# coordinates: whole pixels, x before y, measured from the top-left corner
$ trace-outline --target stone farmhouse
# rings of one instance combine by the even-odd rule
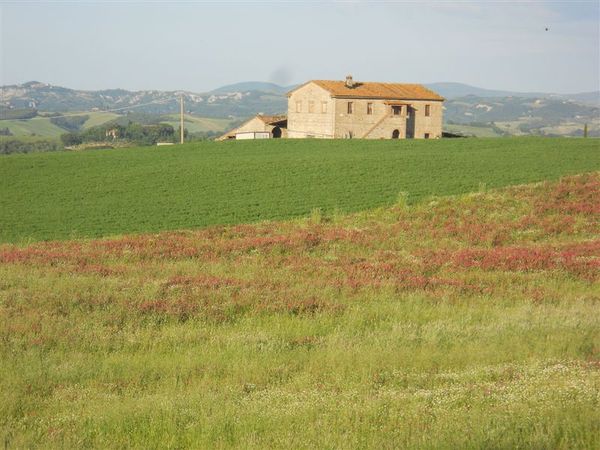
[[[277,122],[280,133],[270,133],[275,122],[268,124],[261,118],[266,116],[257,116],[238,128],[224,135],[219,139],[236,138],[247,138],[243,133],[262,132],[261,137],[316,138],[354,138],[369,139],[440,138],[442,134],[443,97],[419,84],[384,83],[376,82],[356,82],[349,76],[344,80],[312,80],[288,92],[288,108],[287,121]]]

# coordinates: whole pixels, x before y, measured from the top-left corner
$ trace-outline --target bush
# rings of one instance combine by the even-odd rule
[[[62,143],[66,146],[72,146],[81,144],[83,142],[81,136],[76,133],[66,133],[60,136]]]
[[[37,109],[27,108],[22,108],[18,109],[3,109],[0,112],[0,120],[12,120],[29,119],[37,116],[38,114]]]
[[[55,141],[44,140],[32,141],[26,141],[15,139],[0,140],[0,154],[23,153],[57,151],[63,149],[62,145]]]
[[[83,116],[56,117],[50,118],[50,122],[68,131],[74,132],[80,130],[84,123],[89,119],[89,115],[81,115]]]

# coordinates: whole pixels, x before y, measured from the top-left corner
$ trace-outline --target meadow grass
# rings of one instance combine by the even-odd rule
[[[206,117],[202,117],[191,115],[185,115],[184,120],[184,128],[188,130],[191,133],[205,132],[209,131],[224,132],[228,129],[234,120],[229,119]],[[169,120],[165,123],[169,123],[177,131],[180,125],[180,119],[178,114],[172,114],[168,115]]]
[[[88,237],[206,227],[210,225],[245,223],[305,216],[317,208],[328,215],[334,211],[345,213],[394,204],[400,192],[406,193],[408,203],[414,203],[432,195],[451,195],[477,190],[484,185],[489,188],[552,179],[565,175],[600,169],[600,139],[509,138],[505,139],[461,139],[432,141],[280,140],[214,143],[202,142],[172,147],[103,150],[3,156],[0,162],[0,242],[17,242]]]
[[[7,127],[14,136],[18,137],[39,136],[47,138],[57,138],[62,134],[68,132],[52,123],[49,118],[41,117],[35,117],[30,119],[1,120],[0,125],[2,128]]]
[[[600,214],[600,174],[596,173],[542,183],[407,203],[402,195],[394,206],[348,215],[315,211],[309,217],[292,221],[212,227],[203,230],[20,245],[0,244],[0,435],[6,448],[474,448],[533,448],[592,449],[600,447],[600,247],[598,218]]]

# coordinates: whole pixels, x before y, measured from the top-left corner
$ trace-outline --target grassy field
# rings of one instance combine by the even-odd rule
[[[15,137],[22,138],[33,136],[49,138],[58,138],[62,134],[67,133],[67,130],[57,126],[51,122],[49,117],[35,117],[35,118],[19,120],[0,120],[0,128],[8,127],[10,131]],[[83,128],[88,128],[99,125],[119,117],[117,114],[104,112],[85,112],[80,115],[88,115],[89,119],[84,123]]]
[[[455,133],[461,134],[465,136],[486,137],[500,137],[501,135],[495,131],[492,127],[483,127],[466,125],[458,124],[444,124],[443,129],[450,132]]]
[[[67,131],[51,123],[49,118],[39,117],[35,117],[30,119],[16,120],[0,120],[0,128],[8,127],[13,136],[18,137],[27,137],[34,136],[56,138]]]
[[[108,122],[116,119],[121,116],[115,113],[107,112],[98,111],[100,112],[84,113],[81,114],[85,115],[89,115],[89,119],[84,123],[82,128],[86,129],[101,125]]]
[[[66,133],[66,130],[53,124],[48,117],[36,117],[31,119],[15,120],[0,120],[0,128],[8,127],[12,134],[16,137],[37,136],[58,138],[62,134]],[[210,131],[225,132],[233,121],[230,119],[223,119],[200,117],[186,115],[184,126],[191,133]],[[85,129],[98,126],[122,116],[118,114],[110,112],[96,111],[98,112],[82,112],[81,115],[88,115],[89,119],[84,123],[82,128]],[[179,115],[170,115],[171,121],[164,122],[171,124],[176,130],[179,126]],[[75,114],[70,111],[69,115]]]
[[[231,128],[231,123],[235,120],[227,119],[204,117],[199,117],[191,115],[184,115],[184,128],[188,130],[190,133],[194,133],[211,131],[224,132]],[[179,115],[174,114],[167,116],[172,120],[165,122],[170,124],[176,131],[179,127]]]
[[[6,448],[299,448],[600,449],[600,244],[598,222],[600,211],[600,173],[547,183],[478,192],[455,197],[436,197],[409,206],[402,196],[393,206],[347,216],[315,212],[307,219],[105,239],[0,246],[0,436]],[[62,155],[58,159],[6,158],[2,165],[17,164],[23,179],[34,169],[46,200],[63,198],[62,186],[47,185],[50,168],[65,167],[61,177],[80,187],[81,205],[92,202],[96,177],[82,189],[88,166],[103,167],[101,157],[111,158],[111,169],[143,167],[137,174],[157,179],[181,173],[181,157],[199,177],[234,160],[255,177],[261,163],[275,168],[315,170],[314,158],[325,167],[314,190],[329,189],[341,174],[360,174],[369,160],[380,176],[364,175],[376,186],[388,167],[406,184],[389,184],[393,192],[413,186],[418,194],[428,191],[415,180],[426,177],[434,190],[469,190],[483,180],[497,185],[529,177],[557,176],[554,166],[565,172],[596,165],[595,154],[580,141],[511,141],[478,142],[478,149],[449,147],[443,142],[397,148],[340,142],[300,151],[296,145],[185,147],[175,152],[157,153],[156,172],[148,172],[148,151]],[[129,200],[115,183],[111,204],[123,210]],[[255,193],[252,177],[237,172],[252,204]],[[43,201],[26,192],[20,200],[42,206]],[[468,160],[472,161],[464,171],[444,171]],[[351,193],[368,191],[368,182],[363,181]],[[418,154],[428,162],[415,172]],[[301,179],[316,183],[315,174]],[[86,173],[74,179],[76,168]]]
[[[583,140],[522,138],[518,139],[465,139],[432,141],[284,140],[215,143],[203,142],[171,147],[13,155],[0,158],[0,242],[95,237],[135,232],[198,228],[210,225],[242,223],[305,216],[317,207],[326,212],[349,212],[393,204],[401,192],[407,193],[409,204],[433,195],[455,194],[477,190],[484,184],[489,188],[556,178],[564,175],[600,169],[600,140]]]

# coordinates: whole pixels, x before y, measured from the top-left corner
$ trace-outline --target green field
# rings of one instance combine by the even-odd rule
[[[225,143],[203,142],[165,148],[120,149],[82,152],[63,152],[3,156],[0,161],[0,241],[8,242],[102,236],[136,232],[197,228],[215,224],[231,224],[303,216],[320,207],[325,213],[354,211],[392,204],[401,192],[407,193],[410,203],[432,195],[446,195],[478,190],[483,184],[489,188],[555,178],[565,175],[600,169],[599,139],[578,140],[531,138],[510,139],[472,139],[425,141],[362,141],[282,140]]]
[[[24,137],[35,136],[56,138],[67,131],[51,123],[49,118],[39,117],[35,117],[30,119],[16,120],[0,120],[0,127],[7,127],[15,137]]]
[[[231,119],[227,119],[204,117],[200,117],[189,115],[185,115],[184,120],[184,128],[187,129],[190,133],[194,133],[211,131],[224,132],[231,128],[231,123],[235,120]],[[164,122],[172,125],[176,131],[178,129],[180,124],[179,119],[179,115],[174,114],[168,116],[171,120]]]
[[[67,133],[66,130],[53,124],[48,117],[43,117],[39,116],[31,119],[15,120],[0,120],[0,128],[8,127],[14,137],[18,137],[37,136],[58,138],[62,134]],[[201,117],[186,115],[184,126],[191,133],[211,131],[223,132],[227,130],[232,122],[232,119],[224,119]],[[97,111],[95,112],[82,112],[81,115],[86,115],[90,117],[83,125],[82,129],[86,129],[103,124],[121,117],[120,115],[112,112]],[[170,119],[164,122],[172,125],[176,130],[179,126],[179,115],[174,114],[166,117]],[[76,114],[71,112],[67,114],[70,116]]]
[[[66,130],[52,123],[49,117],[38,116],[30,119],[16,120],[0,120],[0,128],[8,127],[13,136],[19,138],[32,136],[36,136],[50,138],[58,138],[61,134],[68,133]],[[89,119],[83,125],[84,129],[103,124],[118,117],[116,113],[100,112],[82,112],[81,115],[88,115]],[[73,115],[76,113],[67,113]]]
[[[314,214],[306,219],[94,240],[45,242],[19,246],[0,243],[0,437],[5,449],[133,448],[348,449],[600,449],[600,255],[600,172],[542,183],[433,199],[408,206],[402,198],[393,206],[347,216]],[[365,160],[391,164],[384,148],[362,144],[360,160],[353,142],[315,144],[313,151],[291,144],[179,148],[188,164],[192,155],[223,151],[219,164],[235,159],[239,165],[257,160],[256,151],[266,152],[262,165],[296,161],[295,167],[335,157],[337,170],[323,171],[318,187],[325,188]],[[495,147],[499,157],[486,160],[499,166],[483,176],[480,162],[467,169],[497,183],[518,180],[517,168],[543,152],[513,143],[514,151]],[[444,176],[446,189],[469,188],[481,178],[454,172],[461,182],[453,186],[442,164],[431,169],[434,146],[413,145],[431,165],[420,175],[439,191],[445,186],[433,181]],[[548,149],[549,166],[528,164],[529,177],[555,176],[550,162],[559,163],[562,171],[575,169],[575,162]],[[182,166],[175,153],[157,154],[165,173],[175,176]],[[596,163],[582,141],[566,144],[562,151],[587,155],[587,168]],[[82,207],[105,203],[95,199],[94,178],[80,194]],[[352,192],[370,192],[369,185],[379,185],[378,170]],[[114,190],[110,204],[123,210],[130,199]],[[441,142],[439,146],[452,154],[445,162],[457,160],[464,153]],[[26,167],[49,170],[44,160],[29,158]],[[64,198],[55,183],[43,199]],[[474,162],[484,149],[484,140],[468,153]],[[514,178],[510,178],[500,162],[509,158]],[[44,203],[29,194],[18,198],[24,202]],[[288,151],[288,159],[276,158],[273,149]],[[183,182],[158,183],[158,191]],[[150,154],[140,151],[128,156],[148,159]],[[236,186],[249,184],[240,171]],[[275,199],[293,192],[280,188]],[[540,148],[554,141],[531,141]],[[159,171],[145,176],[160,182]],[[256,194],[249,185],[247,204]],[[349,156],[334,153],[339,144]],[[214,169],[215,159],[201,158]],[[229,208],[221,196],[221,209]]]
[[[465,136],[484,137],[499,137],[502,136],[498,133],[490,126],[484,127],[466,125],[456,124],[444,124],[443,129],[452,133],[456,133],[461,134]]]

